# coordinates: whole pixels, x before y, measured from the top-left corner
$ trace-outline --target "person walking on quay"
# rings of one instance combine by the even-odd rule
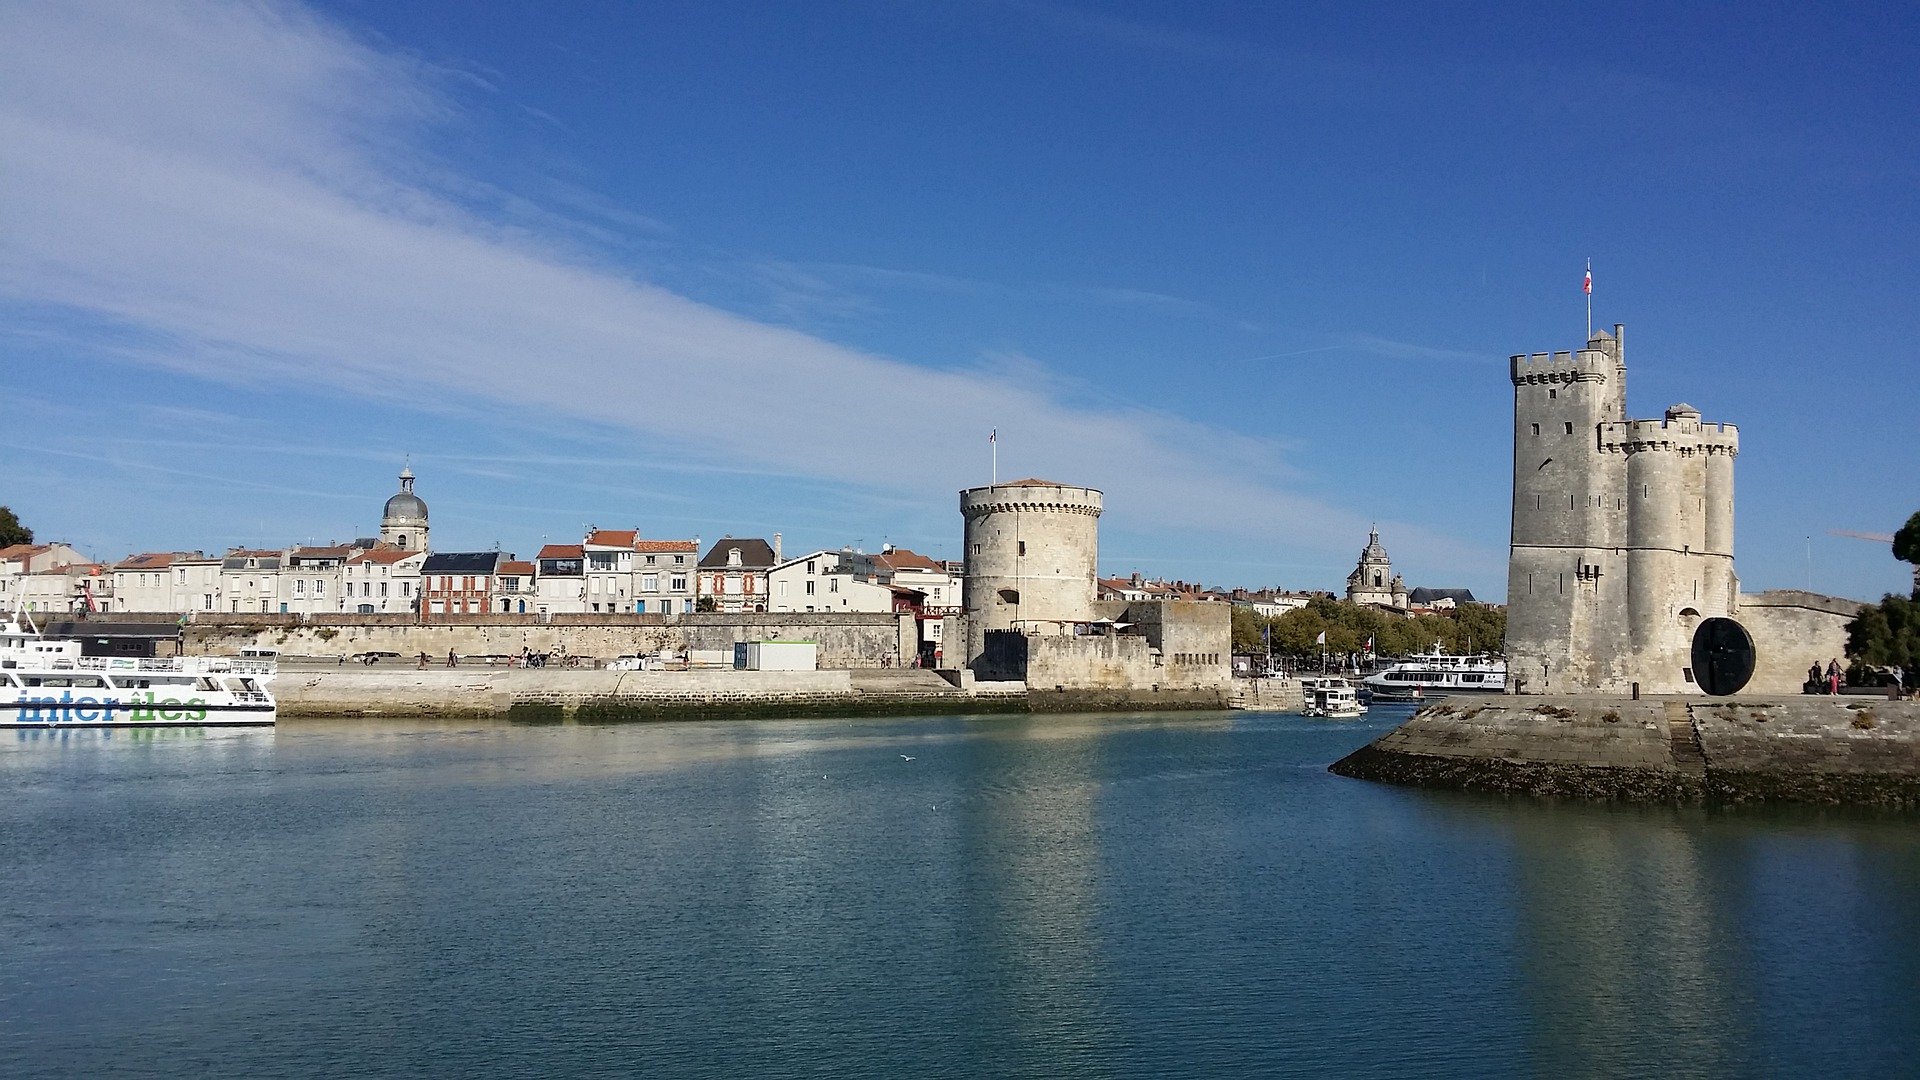
[[[1827,676],[1828,692],[1830,696],[1837,696],[1841,678],[1841,669],[1837,658],[1832,658],[1828,666],[1826,674]]]
[[[458,659],[457,654],[451,649],[448,655],[447,666],[450,668],[457,667]]]
[[[1816,694],[1820,692],[1824,682],[1821,664],[1816,660],[1810,665],[1805,692],[1809,694]]]

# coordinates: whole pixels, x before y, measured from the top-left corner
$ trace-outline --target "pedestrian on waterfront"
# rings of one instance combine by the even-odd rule
[[[426,669],[429,664],[429,655],[424,650],[419,654],[418,661],[418,665],[420,669]]]
[[[458,659],[457,654],[451,649],[448,655],[447,666],[450,668],[457,667]]]
[[[1841,678],[1841,669],[1837,658],[1831,659],[1826,672],[1829,696],[1837,696]]]
[[[1824,681],[1821,665],[1815,660],[1810,667],[1806,689],[1806,693],[1813,694],[1819,693]]]

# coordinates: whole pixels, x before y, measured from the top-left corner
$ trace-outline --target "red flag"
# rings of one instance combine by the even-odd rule
[[[1590,295],[1592,290],[1592,280],[1590,264],[1585,273],[1583,288],[1585,294]]]

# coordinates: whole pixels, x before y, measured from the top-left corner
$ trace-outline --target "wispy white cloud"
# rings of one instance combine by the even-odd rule
[[[295,5],[74,2],[9,7],[0,21],[0,259],[0,300],[41,310],[72,312],[122,328],[146,361],[214,380],[282,380],[393,400],[448,400],[623,428],[702,463],[785,470],[875,494],[941,500],[979,476],[986,430],[1000,430],[1003,468],[1105,487],[1112,515],[1133,526],[1344,551],[1369,518],[1284,489],[1276,446],[1173,414],[1157,403],[1095,409],[1062,402],[1052,381],[1017,371],[943,370],[869,353],[710,307],[649,283],[512,208],[483,216],[420,145],[435,125],[458,121],[443,70],[364,42]],[[658,407],[657,388],[687,383],[724,392],[726,408]],[[777,274],[800,302],[858,303],[790,267]],[[625,227],[648,228],[651,220],[582,196],[566,206]],[[1108,300],[1187,310],[1205,305],[1155,294],[1106,290]]]
[[[1341,345],[1354,351],[1394,360],[1421,361],[1451,363],[1496,364],[1506,359],[1494,354],[1431,346],[1392,340],[1365,333],[1342,334]]]

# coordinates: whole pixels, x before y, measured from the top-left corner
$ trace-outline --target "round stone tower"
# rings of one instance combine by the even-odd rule
[[[426,550],[428,546],[428,512],[426,504],[413,491],[415,477],[409,467],[405,467],[399,476],[400,490],[386,501],[379,537],[381,542],[403,550]]]
[[[964,518],[965,572],[963,592],[967,637],[965,663],[969,665],[984,652],[986,633],[991,630],[1019,630],[1033,634],[1057,634],[1071,631],[1070,623],[1094,620],[1093,604],[1097,591],[1097,524],[1104,498],[1099,490],[1036,479],[1026,479],[961,491],[960,508]]]

